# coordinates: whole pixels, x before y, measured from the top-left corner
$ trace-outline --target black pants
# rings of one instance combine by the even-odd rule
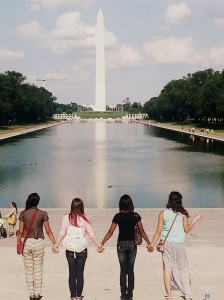
[[[78,253],[71,251],[66,250],[66,257],[68,262],[69,270],[69,286],[71,297],[71,298],[76,297],[81,297],[82,295],[83,288],[84,284],[84,270],[85,264],[87,257],[87,249],[86,249],[80,253]]]
[[[127,294],[130,298],[131,297],[133,296],[134,284],[134,265],[137,252],[137,247],[134,242],[135,241],[118,241],[117,247],[117,251],[120,265],[120,282],[121,294],[124,298]]]

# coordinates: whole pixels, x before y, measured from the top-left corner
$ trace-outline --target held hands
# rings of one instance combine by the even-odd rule
[[[153,252],[154,251],[154,247],[151,243],[146,246],[148,247],[146,247],[148,252]]]
[[[98,253],[102,253],[104,251],[104,247],[101,243],[100,246],[99,245],[97,249]]]
[[[59,248],[54,245],[53,244],[52,251],[55,255],[56,254],[59,252]]]

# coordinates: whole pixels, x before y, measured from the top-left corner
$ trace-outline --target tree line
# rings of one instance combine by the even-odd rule
[[[194,122],[200,124],[224,124],[224,70],[221,72],[210,69],[202,71],[198,71],[192,74],[189,74],[181,79],[170,81],[163,89],[158,97],[155,97],[146,102],[143,107],[143,112],[148,114],[150,119],[154,119],[158,121]]]
[[[13,124],[30,123],[44,121],[48,119],[53,115],[55,108],[55,104],[56,98],[50,92],[43,88],[44,87],[39,88],[26,82],[26,77],[20,73],[13,71],[7,71],[4,73],[0,73],[0,125]]]
[[[163,89],[158,97],[155,97],[146,102],[142,107],[140,103],[135,102],[132,104],[124,105],[124,111],[131,113],[137,113],[142,112],[148,114],[150,119],[154,119],[160,121],[193,122],[200,124],[213,124],[224,125],[224,70],[221,72],[208,69],[203,71],[198,71],[192,74],[189,74],[181,79],[170,81]],[[65,104],[60,104],[56,103],[56,98],[49,91],[42,87],[37,87],[26,82],[26,77],[20,73],[13,71],[8,71],[4,73],[0,73],[0,125],[11,124],[30,123],[44,121],[52,117],[53,113],[58,112],[70,112],[77,111],[77,103]]]

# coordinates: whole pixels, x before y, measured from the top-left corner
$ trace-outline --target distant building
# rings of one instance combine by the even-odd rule
[[[87,112],[92,111],[95,110],[91,107],[93,106],[84,105],[78,105],[78,112],[82,112],[89,111]]]
[[[129,97],[127,97],[123,100],[122,104],[126,104],[131,105],[131,103]]]

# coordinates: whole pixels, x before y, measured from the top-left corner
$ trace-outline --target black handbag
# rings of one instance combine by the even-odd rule
[[[138,228],[138,226],[136,223],[134,231],[135,235],[135,245],[141,245],[142,243],[142,237],[140,232]]]

